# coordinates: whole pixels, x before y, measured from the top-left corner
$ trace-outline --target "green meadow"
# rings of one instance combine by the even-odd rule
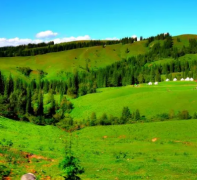
[[[74,108],[71,113],[71,116],[75,119],[86,119],[94,111],[99,118],[104,112],[105,114],[120,117],[122,112],[123,107],[128,106],[132,112],[139,108],[141,115],[145,115],[148,119],[158,114],[164,113],[168,113],[172,110],[174,110],[176,114],[178,111],[187,110],[192,114],[197,111],[197,82],[179,82],[181,81],[173,82],[167,82],[163,81],[165,82],[161,82],[157,85],[148,86],[147,84],[140,84],[137,88],[132,85],[124,87],[117,87],[105,88],[97,89],[97,93],[85,95],[80,97],[76,99],[71,99],[72,103],[74,104]]]
[[[88,127],[70,134],[52,126],[39,126],[23,122],[18,122],[4,118],[0,118],[1,130],[0,137],[1,143],[10,141],[13,143],[5,152],[1,147],[0,158],[0,164],[4,164],[8,165],[12,171],[10,178],[14,180],[19,179],[22,174],[26,172],[33,172],[40,179],[45,179],[49,178],[57,180],[62,180],[58,166],[59,162],[64,156],[64,150],[71,138],[72,146],[72,150],[75,156],[79,158],[83,167],[85,168],[85,173],[80,177],[85,180],[112,180],[116,179],[120,180],[139,179],[186,179],[191,180],[197,178],[196,145],[197,147],[197,120],[186,120],[146,123],[140,123],[123,125]],[[31,155],[30,161],[23,155],[27,152]]]

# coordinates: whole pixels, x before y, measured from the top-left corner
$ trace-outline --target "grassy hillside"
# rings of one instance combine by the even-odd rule
[[[197,111],[197,89],[193,90],[193,88],[196,88],[197,84],[196,82],[162,82],[157,86],[149,86],[146,84],[141,84],[137,87],[129,86],[123,87],[103,88],[97,90],[97,93],[93,94],[89,94],[72,100],[74,107],[73,111],[71,112],[71,116],[76,119],[81,119],[86,118],[91,115],[92,112],[96,112],[98,117],[105,113],[120,117],[122,110],[124,106],[128,106],[132,112],[139,108],[141,115],[145,115],[148,119],[160,113],[169,113],[170,110],[175,110],[175,112],[183,110],[187,110],[193,115],[194,112]]]
[[[66,137],[66,133],[57,128],[53,126],[37,126],[33,124],[29,123],[21,122],[17,122],[6,118],[0,117],[0,143],[1,141],[0,150],[0,164],[9,165],[9,168],[14,170],[12,172],[13,180],[18,179],[23,174],[29,172],[35,173],[39,175],[40,173],[43,176],[50,176],[54,177],[57,176],[58,170],[57,162],[61,159],[64,151],[64,141],[62,137]],[[8,145],[10,141],[13,143],[9,150],[4,151],[2,145]],[[43,172],[47,172],[47,175],[46,174]],[[31,156],[36,155],[38,156]]]
[[[170,64],[172,62],[176,62],[177,60],[181,62],[188,61],[190,61],[197,60],[197,54],[187,54],[185,55],[180,57],[176,60],[170,57],[168,58],[162,58],[156,61],[149,63],[146,64],[146,66],[151,66],[155,64],[157,65]]]
[[[187,46],[185,47],[189,46],[189,39],[197,39],[197,35],[187,34],[184,35],[174,36],[174,42],[173,40],[174,47],[181,48],[184,46]],[[180,38],[180,42],[177,41],[177,38]]]
[[[130,179],[189,179],[196,179],[197,168],[196,163],[196,151],[197,141],[195,137],[197,136],[197,120],[192,120],[182,121],[178,121],[151,123],[142,123],[130,125],[89,127],[72,133],[72,145],[75,156],[79,157],[82,165],[85,169],[85,173],[81,177],[85,180],[112,180],[117,179],[121,180]],[[0,137],[1,143],[10,141],[14,144],[5,152],[0,145],[0,164],[8,165],[12,172],[10,176],[12,180],[19,179],[22,174],[28,172],[33,172],[40,179],[57,179],[61,180],[58,164],[64,155],[64,147],[69,138],[67,133],[62,131],[56,127],[48,126],[43,127],[23,122],[18,122],[3,118],[0,118],[1,129]]]
[[[145,53],[148,49],[144,46],[145,42],[146,41],[136,42],[137,43],[123,45],[121,44],[112,45],[108,45],[104,48],[101,46],[82,48],[53,53],[49,53],[47,54],[34,56],[24,57],[5,57],[7,58],[1,57],[0,59],[1,69],[3,73],[8,74],[10,73],[16,76],[25,76],[16,70],[16,67],[30,67],[33,71],[29,77],[34,77],[37,69],[42,70],[48,74],[46,78],[57,78],[57,73],[61,71],[71,71],[71,72],[75,69],[82,70],[85,68],[87,63],[88,63],[89,68],[93,68],[103,67],[117,61],[121,60],[122,58],[126,58],[132,56]],[[126,53],[127,47],[130,52]]]
[[[4,74],[12,74],[15,76],[19,76],[23,78],[26,77],[16,70],[16,67],[29,67],[33,70],[29,77],[34,78],[38,76],[37,70],[42,70],[48,74],[45,78],[58,78],[58,74],[62,71],[72,71],[76,69],[83,70],[86,66],[87,63],[89,67],[94,69],[99,67],[103,67],[112,63],[131,56],[135,56],[141,54],[143,54],[150,50],[153,45],[158,42],[162,45],[164,41],[160,40],[151,42],[148,47],[145,48],[146,40],[138,42],[131,44],[121,45],[123,44],[108,45],[104,48],[101,46],[82,48],[64,51],[60,52],[50,53],[42,55],[31,56],[25,57],[0,57],[0,62],[1,66],[0,68]],[[184,46],[189,46],[189,38],[196,38],[197,40],[197,35],[181,35],[174,37],[174,47],[180,48]],[[129,49],[129,53],[125,53],[127,48]],[[177,41],[177,38],[180,38],[180,42]]]

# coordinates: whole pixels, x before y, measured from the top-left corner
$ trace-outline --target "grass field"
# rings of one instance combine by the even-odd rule
[[[75,132],[71,136],[61,130],[52,126],[47,126],[43,127],[23,122],[18,122],[4,118],[0,118],[1,130],[0,137],[1,143],[4,139],[13,141],[13,144],[9,151],[0,154],[0,164],[6,164],[12,169],[11,180],[17,180],[23,173],[32,172],[40,179],[46,179],[50,177],[55,180],[61,180],[60,173],[58,166],[59,161],[63,158],[65,145],[71,137],[73,150],[74,154],[81,160],[81,164],[85,169],[85,173],[80,177],[85,180],[112,180],[116,179],[120,180],[139,179],[186,179],[191,180],[197,178],[197,164],[196,160],[197,156],[196,152],[197,142],[197,120],[185,120],[150,123],[139,123],[130,125],[108,126],[89,127]],[[24,155],[25,153],[32,153],[28,162]],[[7,155],[13,159],[18,159],[14,163]]]
[[[173,44],[175,44],[173,45],[179,49],[183,47],[183,46],[187,46],[185,47],[189,46],[189,39],[197,39],[197,35],[191,34],[186,34],[184,35],[174,36],[173,40],[174,38]],[[181,38],[180,39],[180,42],[177,41],[177,37]]]
[[[178,61],[172,58],[170,57],[168,58],[162,58],[156,61],[149,63],[148,63],[144,66],[151,66],[155,64],[157,65],[170,64],[171,62],[175,62]],[[197,60],[197,54],[186,54],[186,55],[179,57],[178,60],[179,61],[181,62],[188,61],[192,61]]]
[[[132,112],[139,108],[141,115],[145,115],[148,119],[160,113],[169,113],[170,110],[174,110],[176,112],[184,110],[188,110],[193,116],[193,113],[197,111],[197,89],[193,90],[196,88],[197,84],[196,82],[176,82],[162,82],[157,85],[148,86],[147,84],[141,84],[137,87],[130,86],[122,87],[102,88],[97,90],[97,93],[93,94],[89,94],[75,99],[71,99],[72,103],[74,104],[74,108],[70,115],[75,119],[84,119],[91,115],[92,112],[96,112],[97,116],[100,117],[104,112],[110,115],[120,117],[124,106],[128,106]]]

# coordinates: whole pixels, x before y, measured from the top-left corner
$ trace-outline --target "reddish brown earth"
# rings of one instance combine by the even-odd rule
[[[154,138],[153,137],[152,142],[156,142],[158,139],[159,138]]]

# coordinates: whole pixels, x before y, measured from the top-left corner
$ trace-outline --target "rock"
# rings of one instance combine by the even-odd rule
[[[36,179],[35,175],[31,173],[26,173],[28,174],[24,174],[21,178],[21,180],[36,180]]]

